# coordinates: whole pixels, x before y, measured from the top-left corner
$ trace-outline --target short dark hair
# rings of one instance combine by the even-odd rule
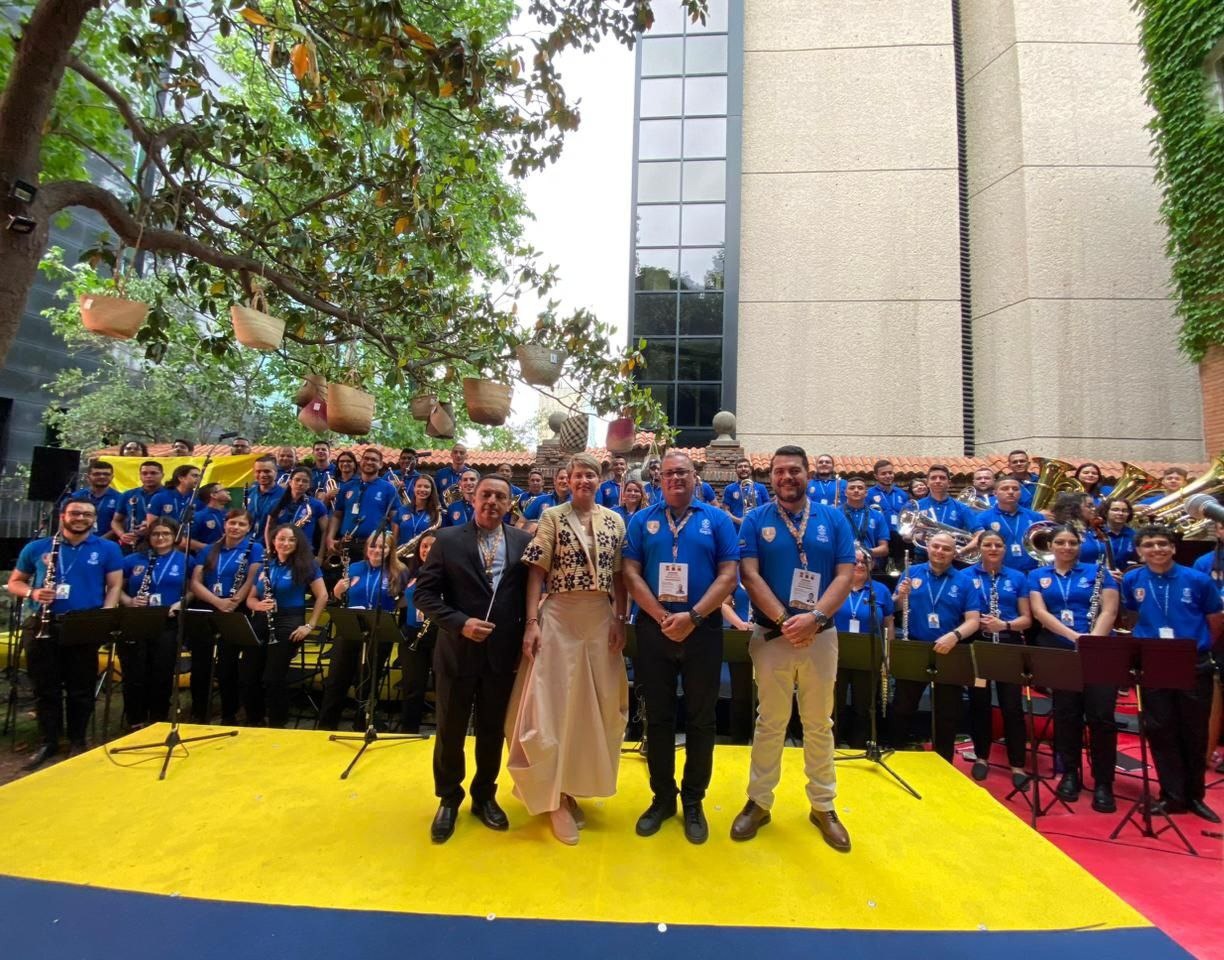
[[[531,468],[528,473],[528,479],[533,475],[539,475],[542,480],[544,475],[542,470],[538,468]]]
[[[876,460],[873,466],[873,474],[887,466],[893,466],[892,462],[886,459]]]
[[[508,494],[513,495],[510,482],[504,477],[495,473],[489,473],[482,475],[478,474],[479,478],[476,487],[477,490],[487,482],[493,481],[505,484]],[[476,470],[463,470],[464,474],[471,472],[476,474]]]
[[[1178,539],[1174,530],[1165,524],[1145,524],[1136,532],[1135,543],[1136,548],[1140,547],[1145,540],[1161,538],[1166,539],[1173,545],[1177,545]]]
[[[153,460],[147,460],[140,463],[140,468],[142,469],[147,466],[155,467],[164,472],[164,467],[160,462]]]
[[[1186,468],[1179,466],[1169,466],[1162,473],[1162,478],[1172,475],[1178,475],[1184,478],[1188,476],[1188,471]]]
[[[802,447],[794,444],[788,444],[777,448],[772,455],[770,459],[770,469],[771,471],[775,460],[778,456],[789,457],[799,457],[803,462],[805,470],[807,469],[808,459],[806,452]]]
[[[194,443],[188,440],[181,438],[175,438],[172,442],[172,444],[182,444],[186,446],[189,452],[194,451]]]
[[[106,461],[98,459],[91,459],[88,464],[88,470],[109,470],[113,473],[113,465]]]
[[[311,445],[313,449],[313,447],[322,446],[326,447],[330,450],[331,446],[329,441],[320,438],[313,441]]]
[[[361,453],[362,457],[366,456],[368,454],[373,453],[377,455],[380,462],[384,459],[382,451],[378,446],[370,445],[364,448]]]
[[[851,483],[862,483],[865,487],[867,484],[867,479],[858,475],[852,475],[846,479],[847,488]]]
[[[264,454],[259,456],[253,465],[253,468],[258,466],[261,463],[272,463],[274,470],[276,467],[276,457],[271,454]]]
[[[414,457],[418,456],[416,452],[413,448],[404,448],[400,450],[400,456],[403,456],[404,454],[408,454]]]
[[[1027,459],[1029,456],[1026,450],[1022,449],[1014,449],[1007,454],[1008,459],[1018,454],[1025,456]]]
[[[933,464],[928,467],[927,474],[928,478],[932,473],[943,473],[946,477],[950,477],[950,470],[948,466],[943,464]]]

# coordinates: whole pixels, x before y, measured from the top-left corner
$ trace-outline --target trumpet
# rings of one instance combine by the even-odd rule
[[[971,532],[937,521],[919,510],[907,508],[900,513],[898,530],[903,539],[925,548],[927,540],[936,534],[942,533],[951,535],[954,541],[958,559],[970,564],[976,563],[980,558],[980,549],[967,549],[975,537]]]

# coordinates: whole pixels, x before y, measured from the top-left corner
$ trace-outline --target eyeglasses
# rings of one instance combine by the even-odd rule
[[[96,514],[92,511],[68,511],[64,514],[66,518],[73,519],[92,519]]]
[[[664,478],[673,479],[682,479],[690,475],[693,471],[685,469],[675,469],[665,471],[661,474]]]
[[[174,535],[171,531],[162,529],[164,530],[157,530],[151,531],[149,535],[151,539],[155,537],[170,537]]]

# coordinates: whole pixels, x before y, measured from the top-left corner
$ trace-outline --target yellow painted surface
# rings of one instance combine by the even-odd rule
[[[511,795],[509,778],[503,775],[500,798],[513,824],[507,834],[494,833],[464,811],[452,841],[436,847],[428,839],[432,814],[431,741],[375,745],[346,782],[338,779],[356,746],[329,742],[325,733],[243,729],[240,736],[192,746],[190,758],[174,760],[166,782],[155,779],[162,751],[110,758],[99,749],[0,788],[0,818],[7,838],[0,846],[0,874],[145,892],[232,901],[478,916],[727,925],[906,930],[1017,930],[1148,926],[1144,918],[979,788],[933,754],[899,753],[891,762],[925,797],[916,801],[864,760],[839,765],[839,808],[855,849],[842,855],[827,847],[807,818],[801,751],[788,748],[773,821],[751,843],[732,843],[729,824],[744,802],[749,748],[719,746],[706,807],[712,838],[702,847],[686,843],[678,817],[650,839],[636,837],[633,824],[650,799],[644,759],[624,757],[617,797],[583,802],[588,824],[577,847],[564,847],[551,836],[545,817],[531,818]],[[118,743],[156,741],[166,734],[164,724]],[[183,727],[185,736],[213,728]]]

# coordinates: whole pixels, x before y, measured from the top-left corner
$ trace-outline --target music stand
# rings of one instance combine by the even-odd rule
[[[890,654],[891,671],[894,677],[922,683],[940,683],[964,687],[973,683],[975,678],[972,658],[967,645],[959,644],[946,654],[937,653],[932,642],[897,639],[892,642]],[[931,709],[931,738],[934,745],[937,706],[933,686],[930,699]]]
[[[139,648],[161,634],[167,614],[166,608],[116,608],[75,611],[65,615],[62,621],[59,641],[62,647],[109,644],[106,672],[108,681],[104,701],[103,736],[105,741],[109,728],[109,719],[113,688],[109,681],[117,644],[121,638]]]
[[[1083,684],[1079,658],[1075,651],[1050,647],[1032,647],[1019,644],[974,642],[971,651],[977,676],[999,683],[1019,684],[1023,687],[1028,728],[1030,764],[1029,783],[1021,787],[1014,787],[1004,800],[1009,800],[1018,793],[1024,792],[1030,808],[1030,821],[1032,828],[1037,828],[1037,818],[1047,814],[1056,802],[1062,804],[1069,813],[1073,811],[1069,804],[1056,793],[1039,770],[1038,749],[1032,691],[1034,685],[1054,690],[1080,692]],[[1040,793],[1043,787],[1053,798],[1043,808]]]
[[[1143,837],[1156,838],[1171,828],[1191,854],[1197,857],[1197,852],[1161,804],[1156,812],[1168,822],[1159,831],[1152,828],[1154,802],[1151,795],[1143,689],[1145,685],[1161,689],[1180,690],[1193,689],[1197,657],[1196,642],[1192,639],[1139,638],[1131,636],[1101,636],[1085,635],[1079,638],[1078,647],[1083,663],[1084,683],[1118,686],[1132,685],[1135,689],[1142,766],[1141,793],[1109,836],[1115,840],[1126,825],[1133,822],[1136,814],[1142,812],[1142,824],[1134,822]]]
[[[206,642],[214,646],[214,652],[208,663],[208,681],[207,688],[209,692],[207,719],[211,721],[213,678],[221,646],[231,646],[241,648],[258,648],[259,641],[250,620],[245,613],[238,611],[225,612],[211,608],[193,608],[186,611],[185,633],[188,640]],[[200,667],[193,660],[192,665],[193,674]]]
[[[400,742],[429,740],[428,734],[379,734],[375,725],[374,712],[380,680],[380,662],[378,646],[384,644],[389,647],[403,639],[393,617],[380,617],[381,610],[335,608],[330,611],[331,622],[336,628],[338,638],[343,641],[362,644],[362,663],[358,678],[359,685],[364,677],[369,682],[365,707],[367,726],[364,734],[330,734],[328,740],[332,742],[361,741],[361,747],[339,777],[345,780],[368,747],[377,742]]]

